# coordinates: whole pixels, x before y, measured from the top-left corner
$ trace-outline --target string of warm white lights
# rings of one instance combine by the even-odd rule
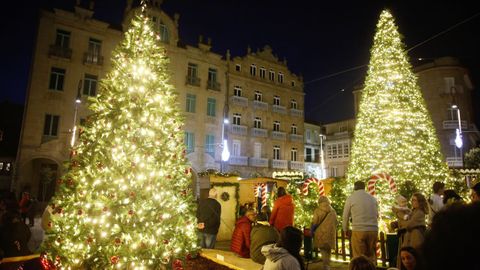
[[[63,269],[150,269],[179,267],[186,258],[197,250],[196,224],[194,199],[189,186],[191,174],[185,155],[182,127],[183,119],[178,103],[177,92],[169,83],[168,60],[148,17],[143,11],[133,19],[123,41],[113,52],[112,70],[101,83],[99,94],[90,107],[92,114],[89,118],[78,145],[73,149],[67,172],[59,181],[59,189],[52,202],[53,212],[50,235],[43,245],[48,257]]]
[[[362,93],[351,152],[351,160],[348,168],[347,177],[349,183],[359,180],[367,180],[372,174],[385,172],[391,175],[395,181],[401,185],[409,181],[419,190],[425,194],[429,194],[434,181],[443,181],[449,177],[448,168],[442,157],[439,144],[432,121],[428,112],[414,73],[407,59],[407,55],[392,16],[388,11],[383,11],[378,22],[373,46],[371,50],[371,57],[364,88]],[[385,197],[390,203],[383,204],[389,207],[393,204],[393,195],[387,190]],[[381,212],[387,212],[386,208]]]

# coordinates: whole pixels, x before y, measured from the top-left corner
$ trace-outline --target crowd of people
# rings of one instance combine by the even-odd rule
[[[480,182],[471,188],[470,203],[463,199],[453,190],[445,190],[445,183],[435,182],[432,188],[432,195],[428,197],[420,193],[414,193],[410,199],[410,204],[405,197],[397,195],[395,205],[391,208],[397,219],[390,225],[398,232],[398,254],[388,254],[396,258],[396,268],[389,269],[412,270],[451,269],[480,269],[474,255],[479,238],[474,228],[480,221]],[[242,206],[241,217],[237,220],[232,236],[230,249],[241,258],[249,258],[262,265],[264,270],[281,269],[305,269],[305,262],[300,254],[304,233],[293,226],[295,207],[292,196],[288,194],[283,187],[279,187],[271,213],[265,205],[257,215],[253,203]],[[345,202],[341,227],[351,242],[352,250],[352,259],[349,265],[350,270],[376,269],[377,253],[379,208],[376,198],[365,191],[365,182],[359,181],[354,184],[354,190]],[[330,270],[330,258],[332,249],[336,247],[337,215],[326,196],[319,196],[317,207],[312,214],[312,221],[310,231],[314,249],[322,255],[322,269]],[[206,206],[205,201],[200,200],[198,211],[199,229],[202,239],[209,237],[214,239],[208,246],[202,241],[202,248],[215,248],[215,238],[204,234],[208,231],[216,235],[220,225],[221,206],[216,200],[216,192],[213,188],[207,201],[216,206]],[[207,226],[207,217],[216,219],[211,226]]]

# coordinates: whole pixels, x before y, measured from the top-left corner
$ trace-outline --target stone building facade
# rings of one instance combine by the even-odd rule
[[[303,153],[303,80],[289,71],[285,61],[279,61],[268,46],[254,53],[249,50],[246,56],[232,58],[228,52],[225,56],[211,51],[211,41],[200,38],[196,46],[180,44],[178,32],[179,14],[171,17],[160,8],[161,1],[151,1],[153,6],[147,11],[158,31],[170,61],[171,82],[179,93],[179,102],[185,113],[185,138],[187,157],[196,173],[211,169],[239,172],[242,177],[256,175],[271,176],[272,172],[292,169],[303,171],[303,160],[293,152]],[[64,172],[63,163],[69,158],[70,146],[75,125],[81,125],[88,114],[88,97],[96,95],[100,81],[110,69],[111,52],[120,41],[136,9],[129,0],[126,7],[123,26],[116,27],[93,18],[93,7],[75,6],[73,12],[57,9],[41,11],[29,83],[26,98],[26,104],[14,179],[12,188],[18,191],[29,184],[33,194],[41,200],[48,200],[54,193],[57,178]],[[231,158],[222,164],[221,158],[224,137],[231,152]],[[229,119],[229,124],[224,124],[224,118]],[[76,103],[77,97],[81,103]]]

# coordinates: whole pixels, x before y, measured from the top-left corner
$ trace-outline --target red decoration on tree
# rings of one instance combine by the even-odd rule
[[[57,184],[60,185],[63,183],[63,179],[59,178],[58,180],[57,178]]]
[[[187,261],[188,260],[191,260],[192,258],[192,256],[189,252],[186,256]]]
[[[48,227],[51,228],[53,227],[53,225],[51,221],[50,220],[47,224]]]
[[[74,182],[73,179],[69,178],[67,182],[67,183],[69,186],[73,186]]]
[[[182,262],[180,259],[176,259],[175,261],[174,259],[173,266],[176,268],[181,268],[183,263]]]
[[[130,197],[134,198],[136,195],[137,194],[133,191],[131,192],[130,192],[129,196],[130,194]]]
[[[106,206],[101,210],[104,212],[108,211],[108,208]]]
[[[113,264],[117,264],[119,261],[119,256],[112,256],[110,259],[111,263]]]
[[[82,215],[83,213],[82,209],[79,209],[77,212],[78,215]]]
[[[87,241],[86,239],[86,243],[90,245],[92,242],[93,244],[93,237],[92,236],[88,236]]]
[[[122,240],[119,238],[115,238],[114,243],[115,241],[115,245],[120,246],[118,245],[122,244]]]
[[[169,244],[169,240],[168,239],[164,239],[163,242],[165,245]]]
[[[135,213],[134,212],[133,210],[129,210],[128,214],[131,216]]]

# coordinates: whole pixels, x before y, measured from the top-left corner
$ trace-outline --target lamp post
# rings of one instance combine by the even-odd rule
[[[221,173],[225,172],[224,171],[225,162],[229,161],[230,153],[228,149],[228,141],[225,135],[225,130],[226,126],[229,122],[230,121],[226,118],[224,118],[222,126],[222,144],[221,163]]]
[[[322,134],[319,134],[320,140],[320,161],[321,179],[326,178],[325,163],[324,157],[323,140],[326,139],[326,136]]]
[[[77,119],[78,107],[80,103],[81,105],[81,96],[82,80],[80,80],[78,86],[77,91],[77,95],[75,99],[75,108],[74,113],[73,128],[71,142],[71,147],[73,147],[75,143],[76,137],[77,123]]]
[[[457,148],[458,148],[460,152],[460,156],[462,159],[462,168],[463,166],[463,157],[462,153],[463,141],[462,134],[461,117],[460,110],[458,106],[454,104],[453,106],[452,104],[452,109],[456,109],[457,111],[458,124],[458,128],[456,130],[455,144]]]

